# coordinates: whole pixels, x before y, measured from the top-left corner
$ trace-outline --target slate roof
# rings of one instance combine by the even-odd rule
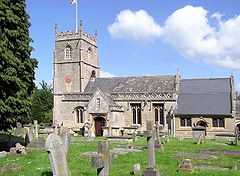
[[[89,81],[89,82],[84,91],[84,93],[90,93],[95,92],[96,88],[100,88],[103,92],[114,93],[131,93],[156,92],[175,92],[175,76],[143,76],[141,77],[122,77],[102,78],[96,78],[95,81]]]
[[[203,114],[210,115],[231,115],[231,82],[230,78],[215,78],[213,79],[184,79],[180,81],[180,90],[177,102],[176,114],[195,114],[205,115]]]

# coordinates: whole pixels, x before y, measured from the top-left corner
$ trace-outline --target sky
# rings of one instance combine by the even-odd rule
[[[176,74],[178,70],[182,78],[198,78],[229,77],[232,73],[235,78],[236,89],[240,89],[240,1],[236,0],[164,0],[124,0],[120,1],[112,0],[79,0],[79,17],[83,22],[83,26],[85,31],[93,35],[97,30],[98,38],[99,56],[102,76],[162,75],[171,74]],[[51,83],[52,77],[53,51],[54,49],[54,25],[58,24],[58,31],[75,31],[75,5],[70,4],[70,0],[27,0],[27,11],[30,17],[30,35],[33,40],[32,46],[35,48],[31,55],[39,61],[39,63],[36,75],[36,82],[46,81]]]

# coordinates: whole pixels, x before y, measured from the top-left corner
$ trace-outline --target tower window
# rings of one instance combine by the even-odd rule
[[[96,78],[96,73],[94,69],[91,73],[91,78]]]
[[[91,47],[89,47],[87,51],[88,57],[89,58],[91,58],[92,54],[92,52],[93,52]]]
[[[134,124],[142,125],[140,124],[142,124],[141,113],[141,104],[139,103],[134,103],[136,104],[131,104],[132,111],[133,123]]]
[[[65,51],[65,59],[72,59],[72,50],[71,46],[66,46]]]
[[[83,123],[84,121],[84,111],[83,107],[78,107],[75,109],[75,113],[76,123]]]

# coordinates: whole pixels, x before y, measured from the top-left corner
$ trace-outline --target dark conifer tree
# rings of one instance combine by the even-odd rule
[[[16,121],[26,122],[30,118],[31,110],[31,95],[34,88],[34,70],[37,65],[37,61],[31,58],[32,47],[30,46],[31,40],[29,36],[29,29],[30,25],[29,21],[29,17],[26,12],[26,5],[25,0],[0,0],[0,130],[6,130],[10,128],[15,125]]]

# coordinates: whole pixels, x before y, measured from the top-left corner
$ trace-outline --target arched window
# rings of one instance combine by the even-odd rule
[[[84,123],[84,111],[83,107],[77,107],[75,110],[75,117],[76,123]]]
[[[135,104],[131,104],[133,119],[133,124],[136,124],[141,125],[142,121],[141,116],[141,104],[139,103],[133,103]]]
[[[65,51],[65,59],[72,59],[72,50],[71,46],[67,45],[69,46],[66,46]]]

